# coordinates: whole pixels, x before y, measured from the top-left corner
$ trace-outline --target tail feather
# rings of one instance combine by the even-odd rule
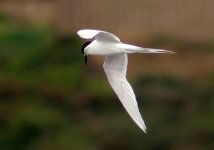
[[[119,46],[125,50],[125,53],[164,53],[175,54],[174,52],[166,50],[160,49],[146,48],[144,48],[132,45],[126,44],[120,44]]]

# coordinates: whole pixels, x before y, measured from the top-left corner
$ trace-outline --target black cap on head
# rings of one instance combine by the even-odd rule
[[[85,59],[85,65],[87,65],[87,55],[85,55],[84,51],[85,47],[86,47],[93,41],[89,41],[85,42],[82,46],[81,50],[84,55]]]
[[[88,41],[86,42],[82,45],[82,46],[81,50],[84,55],[84,48],[88,46],[92,41]]]

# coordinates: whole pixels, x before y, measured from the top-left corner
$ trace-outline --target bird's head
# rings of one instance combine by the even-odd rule
[[[82,45],[82,46],[81,50],[85,58],[85,65],[87,65],[87,56],[85,52],[85,48],[93,41],[88,41],[86,42]]]

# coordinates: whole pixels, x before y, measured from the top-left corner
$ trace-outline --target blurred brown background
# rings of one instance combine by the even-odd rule
[[[91,1],[83,0],[0,0],[0,6],[1,12],[2,12],[17,19],[23,19],[35,23],[45,23],[51,25],[55,25],[59,31],[65,34],[74,33],[81,28],[96,28],[110,30],[120,34],[125,38],[124,34],[129,34],[129,38],[139,38],[144,39],[153,38],[159,35],[168,35],[188,40],[208,40],[213,38],[214,17],[212,16],[213,12],[213,0],[140,0],[126,1],[102,0],[89,0]]]
[[[75,149],[82,150],[139,150],[143,149],[154,150],[208,150],[213,149],[214,129],[214,40],[214,0],[209,0],[107,0],[0,0],[0,149],[5,150],[39,150],[71,150]],[[121,41],[145,47],[160,48],[175,51],[177,55],[134,54],[129,56],[128,78],[135,91],[141,112],[148,128],[148,133],[144,134],[133,122],[129,117],[113,92],[108,83],[102,68],[104,57],[90,56],[88,66],[84,66],[83,57],[80,50],[83,41],[76,35],[76,31],[83,28],[89,28],[109,31],[120,37]]]

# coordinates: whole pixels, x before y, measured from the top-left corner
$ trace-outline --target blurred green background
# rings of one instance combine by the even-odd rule
[[[203,35],[197,32],[197,27],[202,26],[207,30],[206,25],[213,24],[212,20],[206,24],[201,23],[197,24],[189,18],[196,35],[185,35],[184,23],[182,27],[182,34],[173,32],[163,34],[164,28],[155,28],[157,32],[149,31],[144,36],[134,31],[136,36],[130,33],[135,22],[122,31],[117,23],[104,22],[96,24],[96,19],[92,18],[85,22],[77,19],[75,24],[66,24],[66,19],[62,20],[63,16],[70,18],[69,13],[73,11],[69,6],[85,6],[82,1],[81,5],[74,0],[55,1],[54,6],[68,6],[68,7],[59,7],[56,20],[47,15],[34,17],[41,12],[36,11],[37,6],[53,6],[53,1],[34,0],[29,9],[25,0],[11,1],[1,1],[0,26],[0,150],[109,150],[211,150],[214,146],[214,57],[214,38],[207,35],[214,32],[210,30]],[[136,94],[140,109],[148,129],[145,135],[130,118],[111,89],[102,68],[103,57],[90,56],[88,66],[84,66],[83,58],[80,49],[83,42],[75,33],[79,22],[79,27],[102,29],[108,29],[122,36],[121,40],[141,46],[169,49],[175,51],[176,55],[133,54],[129,56],[128,78]],[[19,12],[24,5],[35,14]],[[146,6],[157,7],[160,5],[146,2]],[[74,12],[73,16],[83,17],[81,13]],[[51,14],[52,9],[45,8],[47,14]],[[109,13],[114,21],[115,19],[107,8],[105,15]],[[21,7],[12,7],[16,3]],[[181,18],[175,16],[175,22]],[[38,5],[43,2],[48,2],[43,5]],[[171,2],[172,7],[177,4]],[[211,15],[207,11],[204,15]],[[148,13],[153,13],[148,8]]]

